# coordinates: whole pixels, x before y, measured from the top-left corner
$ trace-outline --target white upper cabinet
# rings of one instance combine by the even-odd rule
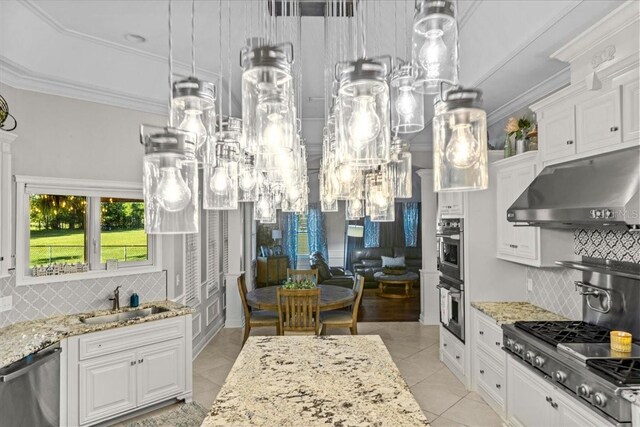
[[[623,142],[639,141],[640,136],[640,81],[636,78],[622,85],[622,108],[623,116],[622,126]],[[637,71],[635,75],[637,78]]]
[[[545,142],[540,147],[544,161],[570,156],[576,153],[575,120],[574,105],[570,103],[558,106],[538,114],[539,134],[539,140]]]
[[[11,145],[17,137],[17,135],[6,131],[0,130],[0,277],[8,276],[8,270],[12,268],[11,245],[12,193],[12,154]]]
[[[576,104],[576,111],[577,131],[576,138],[578,142],[577,147],[578,152],[582,153],[622,142],[621,117],[621,106],[620,87],[616,86],[614,88],[601,93],[599,92],[594,96]]]
[[[441,217],[462,217],[464,214],[464,192],[439,192],[438,195],[438,204],[439,212]]]

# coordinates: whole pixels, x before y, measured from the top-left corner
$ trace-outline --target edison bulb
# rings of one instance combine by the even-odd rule
[[[452,135],[447,145],[445,155],[447,160],[456,167],[463,169],[473,166],[479,159],[479,151],[480,149],[478,140],[473,135],[471,131],[471,126],[469,123],[454,125]]]
[[[342,163],[338,168],[337,174],[338,178],[339,181],[344,184],[346,183],[350,183],[353,179],[353,171],[351,165],[348,163]]]
[[[362,207],[362,203],[360,199],[355,199],[350,202],[349,207],[349,211],[351,216],[354,216],[360,214]]]
[[[444,32],[439,29],[433,29],[426,32],[425,36],[426,40],[419,52],[419,62],[426,72],[428,78],[436,78],[440,76],[440,67],[447,61],[448,53],[447,48],[442,38]]]
[[[258,201],[256,207],[259,215],[263,217],[265,217],[269,215],[270,210],[270,206],[269,202],[265,198],[261,196]]]
[[[388,207],[389,203],[388,199],[385,195],[382,190],[376,190],[373,196],[373,201],[374,203],[379,209],[384,210]]]
[[[177,167],[164,167],[160,169],[160,181],[157,190],[159,202],[163,209],[170,212],[178,212],[184,209],[189,203],[191,199],[191,191],[186,183]]]
[[[375,101],[373,96],[357,96],[354,100],[354,109],[348,122],[348,128],[352,143],[357,149],[361,149],[376,139],[380,132],[381,126],[380,120],[375,110]]]
[[[221,166],[216,166],[214,169],[213,175],[210,181],[210,187],[214,193],[222,195],[226,193],[231,186],[232,185],[231,180],[225,168]]]
[[[412,117],[417,107],[417,104],[414,97],[412,91],[414,90],[409,86],[400,86],[399,89],[399,95],[395,103],[395,108],[399,115],[406,117]]]
[[[298,200],[301,194],[299,188],[296,186],[291,186],[287,191],[287,198],[290,203],[293,203]]]
[[[281,203],[282,199],[282,195],[280,191],[279,191],[274,194],[274,202],[277,206],[278,205]]]
[[[185,116],[179,127],[181,129],[186,131],[191,132],[196,135],[196,144],[199,146],[203,144],[206,140],[208,134],[205,126],[201,119],[202,111],[198,110],[190,109],[185,111]]]
[[[267,116],[268,122],[265,128],[262,136],[263,144],[273,148],[280,146],[283,142],[284,138],[284,124],[282,120],[282,116],[276,113],[272,113]]]
[[[256,179],[253,172],[250,168],[243,168],[239,178],[239,185],[241,189],[245,192],[251,191],[256,184]]]

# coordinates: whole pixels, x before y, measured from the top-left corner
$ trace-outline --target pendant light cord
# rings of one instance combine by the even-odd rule
[[[229,119],[232,115],[232,88],[233,76],[231,58],[231,13],[230,0],[227,0],[228,26],[227,52],[228,66],[228,74],[229,72],[228,81],[228,113]]]
[[[168,67],[169,71],[168,76],[169,93],[168,102],[168,120],[169,126],[172,126],[172,107],[173,89],[172,84],[173,68],[172,57],[173,53],[172,38],[172,0],[168,0]]]
[[[218,0],[218,11],[219,33],[219,52],[221,58],[222,56],[222,32],[222,0]],[[219,104],[219,132],[222,132],[222,117],[223,113],[222,100],[222,93],[218,96]],[[219,77],[220,89],[222,92],[223,82],[223,62],[224,61],[220,60],[219,73]]]
[[[195,49],[196,51],[195,44],[195,0],[192,0],[191,5],[191,48],[192,72],[192,76],[195,77],[196,75],[196,68]]]

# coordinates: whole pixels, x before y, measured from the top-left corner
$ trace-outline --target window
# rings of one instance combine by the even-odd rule
[[[131,274],[141,272],[140,267],[159,269],[155,254],[159,252],[155,247],[159,242],[152,236],[148,236],[144,230],[144,206],[140,184],[116,183],[15,176],[18,187],[16,228],[16,276],[18,284],[29,284],[75,280],[94,276]],[[117,261],[117,269],[106,270],[109,261]]]
[[[297,240],[298,238],[297,247],[297,256],[304,256],[309,255],[308,233],[307,222],[307,215],[301,213],[298,217],[298,221]]]

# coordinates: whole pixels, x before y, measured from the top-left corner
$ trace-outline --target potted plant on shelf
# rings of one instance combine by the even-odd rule
[[[533,128],[533,122],[524,116],[518,119],[514,117],[510,117],[505,128],[505,132],[507,136],[505,143],[505,157],[509,157],[516,154],[523,154],[526,150],[526,141],[528,132]]]

